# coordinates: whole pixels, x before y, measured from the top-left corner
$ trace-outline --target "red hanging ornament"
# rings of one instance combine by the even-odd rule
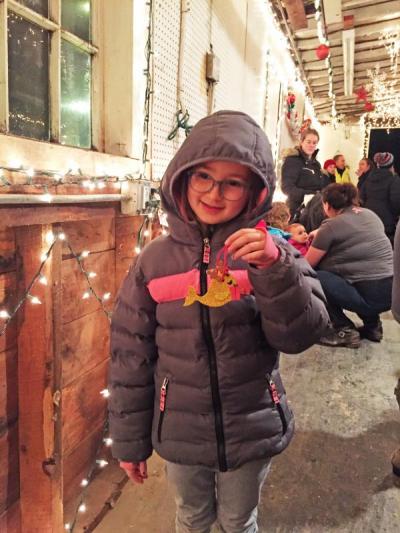
[[[316,55],[319,60],[323,60],[327,58],[329,56],[330,50],[328,46],[324,44],[322,44],[318,46],[315,51]]]
[[[375,106],[372,102],[366,101],[364,106],[364,110],[367,112],[371,112],[374,111],[375,107]]]
[[[367,102],[369,94],[367,90],[366,90],[364,86],[362,86],[353,93],[357,95],[356,102],[357,103],[359,103],[361,101]]]

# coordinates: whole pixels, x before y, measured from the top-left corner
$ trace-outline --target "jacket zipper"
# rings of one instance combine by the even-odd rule
[[[213,340],[210,322],[210,312],[208,306],[200,305],[201,320],[203,332],[207,348],[208,354],[210,376],[211,390],[215,421],[215,429],[217,441],[217,449],[219,468],[222,472],[227,471],[226,453],[225,446],[225,439],[223,427],[222,410],[222,404],[220,396],[218,374],[215,348]],[[203,296],[207,291],[207,270],[209,265],[211,248],[209,238],[203,238],[203,245],[202,262],[200,268],[200,292]]]
[[[160,402],[159,406],[160,412],[158,426],[158,433],[157,431],[158,438],[158,442],[161,442],[161,433],[164,416],[166,404],[167,392],[168,385],[169,381],[167,377],[165,377],[162,384],[160,392]]]
[[[267,374],[267,381],[270,394],[273,402],[279,414],[282,424],[282,436],[286,434],[287,428],[287,421],[282,407],[277,389],[276,385],[271,376]]]

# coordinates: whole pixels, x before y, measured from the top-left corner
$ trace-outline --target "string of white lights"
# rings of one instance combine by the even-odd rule
[[[329,49],[329,53],[325,61],[328,72],[328,95],[331,100],[331,109],[332,125],[336,128],[338,124],[338,116],[336,106],[336,96],[334,91],[333,80],[333,71],[331,57],[331,53]],[[328,47],[329,47],[329,41],[327,37],[326,27],[323,14],[323,10],[321,0],[314,0],[315,13],[315,17],[317,25],[317,35],[320,43]]]

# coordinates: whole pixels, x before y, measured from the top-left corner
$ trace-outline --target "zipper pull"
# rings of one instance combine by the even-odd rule
[[[211,250],[209,240],[209,238],[204,238],[203,241],[203,260],[202,258],[203,264],[209,264],[210,262],[210,254]]]
[[[280,400],[278,392],[275,384],[271,377],[269,377],[268,380],[269,389],[271,394],[272,399],[275,405],[276,405],[280,404]]]
[[[160,411],[163,412],[165,411],[166,400],[168,383],[169,382],[168,378],[164,378],[163,383],[161,387],[160,400]]]

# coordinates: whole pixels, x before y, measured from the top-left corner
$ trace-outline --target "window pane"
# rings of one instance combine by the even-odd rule
[[[9,131],[17,135],[26,136],[41,140],[49,140],[49,134],[49,41],[50,37],[49,32],[9,11],[8,16],[8,62],[9,84]]]
[[[49,12],[48,5],[48,0],[18,0],[19,2],[20,3],[43,15],[43,16],[48,17]]]
[[[62,39],[61,56],[61,143],[86,148],[91,148],[91,56],[87,53],[66,41]]]
[[[86,41],[90,41],[91,37],[90,32],[90,24],[91,4],[91,0],[62,0],[62,28],[80,37]]]

